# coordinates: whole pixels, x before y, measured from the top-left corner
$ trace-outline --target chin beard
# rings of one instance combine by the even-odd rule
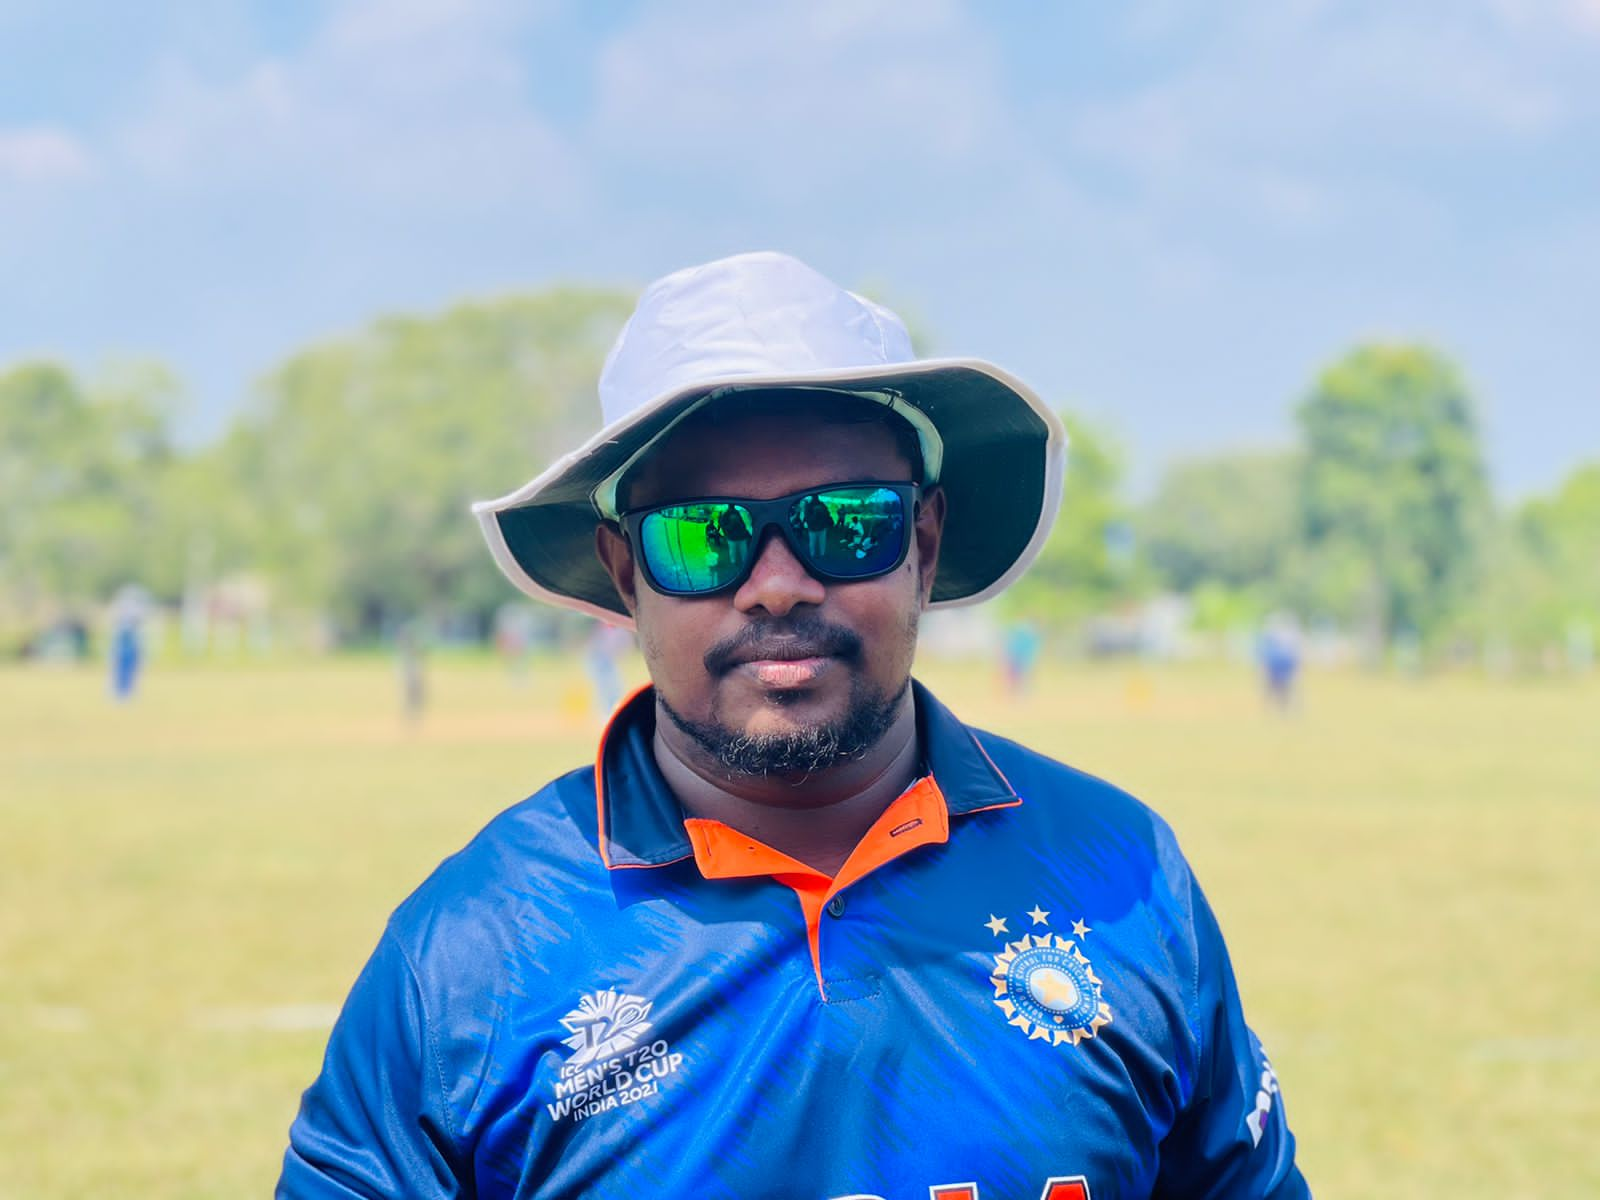
[[[858,681],[852,688],[846,713],[834,721],[798,727],[781,733],[747,734],[717,723],[694,721],[675,711],[658,692],[657,701],[672,722],[730,774],[759,777],[805,777],[864,756],[886,733],[895,720],[899,704],[909,688],[909,677],[891,697]]]

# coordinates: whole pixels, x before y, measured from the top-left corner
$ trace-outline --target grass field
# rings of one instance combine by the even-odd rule
[[[341,660],[230,668],[157,668],[135,706],[111,707],[96,671],[0,670],[0,1198],[226,1197],[268,1194],[300,1091],[315,1073],[328,1023],[390,909],[439,860],[499,810],[590,754],[594,732],[573,667],[536,667],[537,686],[517,686],[488,661],[434,662],[430,713],[413,729],[398,718],[395,670],[387,662]],[[1287,721],[1264,713],[1247,675],[1209,668],[1149,674],[1135,668],[1052,669],[1024,703],[1004,699],[985,669],[932,663],[919,673],[963,716],[1122,783],[1159,808],[1179,831],[1229,935],[1250,1015],[1280,1071],[1305,1170],[1320,1197],[1578,1198],[1600,1196],[1600,683],[1311,677],[1305,711]]]

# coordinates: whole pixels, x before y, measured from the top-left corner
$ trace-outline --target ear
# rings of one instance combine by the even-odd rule
[[[936,572],[946,511],[946,495],[941,487],[936,486],[921,494],[914,522],[914,530],[919,576],[919,589],[923,609],[928,605]]]
[[[595,532],[595,548],[598,559],[610,578],[620,599],[631,617],[636,615],[636,599],[635,594],[636,566],[628,540],[616,522],[608,520],[597,525]]]

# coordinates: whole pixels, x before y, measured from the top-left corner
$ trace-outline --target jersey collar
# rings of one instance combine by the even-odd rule
[[[601,737],[595,772],[599,851],[604,864],[610,869],[654,867],[692,857],[694,850],[681,808],[659,772],[652,750],[655,716],[655,692],[648,685],[627,699],[617,710]],[[922,685],[913,680],[912,686],[920,741],[927,765],[951,816],[1021,804],[1021,799],[972,733]]]

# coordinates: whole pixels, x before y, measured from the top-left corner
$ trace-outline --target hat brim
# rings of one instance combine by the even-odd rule
[[[1059,419],[1030,388],[1001,369],[976,359],[937,359],[873,368],[708,380],[658,396],[606,428],[513,493],[472,506],[495,560],[511,582],[529,596],[627,626],[632,622],[594,551],[594,530],[601,518],[593,500],[595,490],[670,427],[687,408],[710,394],[792,387],[816,387],[843,392],[890,393],[923,412],[938,430],[945,449],[940,482],[947,494],[947,514],[930,608],[977,603],[1000,592],[1027,568],[1044,544],[1059,507],[1067,437]]]

